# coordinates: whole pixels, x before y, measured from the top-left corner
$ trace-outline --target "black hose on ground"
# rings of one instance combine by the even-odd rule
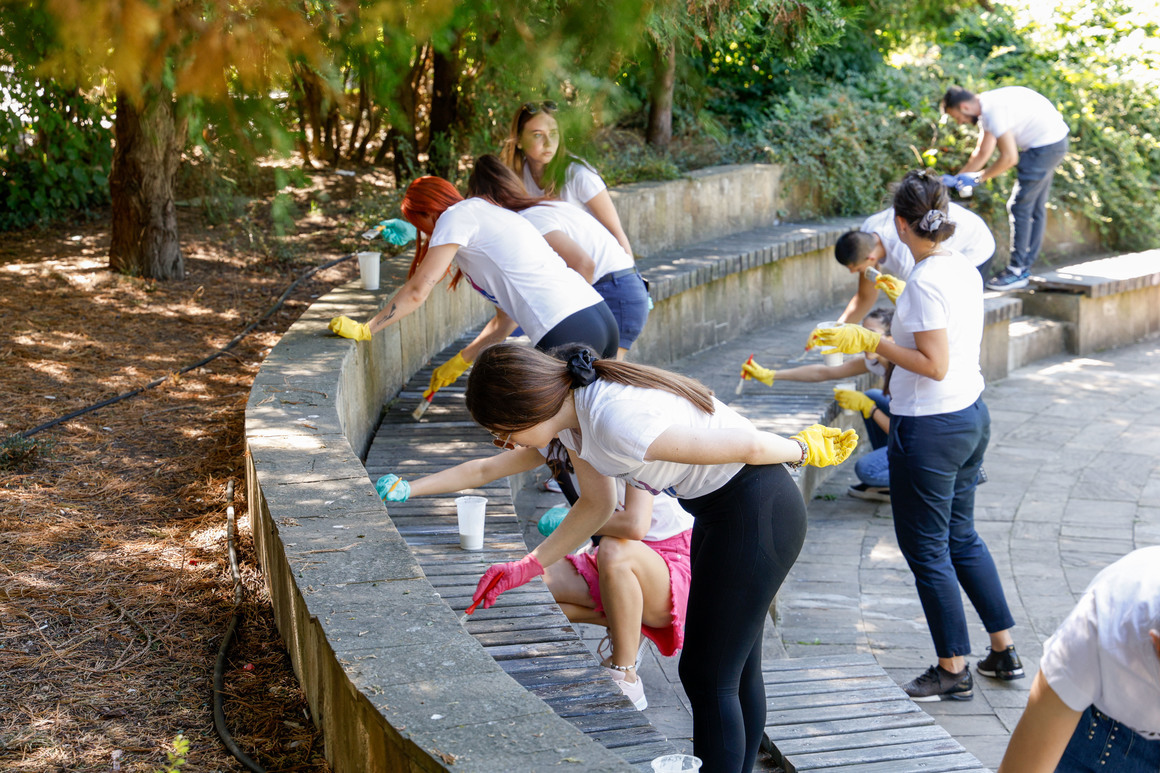
[[[213,714],[215,728],[227,751],[252,773],[266,773],[265,769],[255,762],[238,747],[228,729],[223,707],[225,662],[239,622],[243,591],[235,544],[236,528],[235,512],[232,503],[233,499],[234,483],[230,480],[227,487],[226,498],[229,503],[227,507],[227,540],[229,560],[234,586],[234,610],[218,652],[213,679]]]
[[[354,257],[356,253],[352,253],[310,269],[290,284],[274,304],[260,317],[252,322],[228,343],[214,353],[172,374],[157,378],[145,385],[95,404],[82,408],[21,433],[18,437],[27,438],[66,421],[132,397],[166,382],[174,375],[180,375],[205,365],[223,354],[232,348],[281,307],[295,287],[303,281],[319,271],[331,267]]]

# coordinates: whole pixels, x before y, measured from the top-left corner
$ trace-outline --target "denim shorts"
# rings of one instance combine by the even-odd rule
[[[1153,773],[1160,769],[1160,741],[1144,737],[1090,705],[1083,713],[1056,769],[1057,773],[1087,773],[1106,770],[1121,773]]]
[[[620,336],[619,346],[627,350],[641,333],[649,312],[649,296],[643,280],[638,272],[623,276],[599,281],[592,286],[604,299],[616,320]]]

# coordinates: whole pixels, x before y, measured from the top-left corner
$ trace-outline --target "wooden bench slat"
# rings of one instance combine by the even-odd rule
[[[845,733],[823,736],[811,736],[795,739],[785,739],[777,743],[777,748],[785,755],[805,754],[818,752],[903,744],[942,739],[946,737],[946,731],[935,723],[922,725],[896,728],[888,728],[865,732]]]

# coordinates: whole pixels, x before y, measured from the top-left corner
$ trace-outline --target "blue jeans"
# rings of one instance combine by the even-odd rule
[[[604,299],[616,320],[619,333],[619,346],[627,350],[641,333],[649,312],[649,296],[643,280],[639,273],[596,282],[593,286]]]
[[[971,646],[959,589],[960,583],[990,634],[1005,630],[1014,625],[993,559],[974,527],[973,508],[978,474],[990,437],[990,416],[981,397],[974,404],[957,412],[927,416],[895,416],[892,420],[888,450],[892,509],[896,535],[902,552],[915,576],[916,586],[938,657],[947,658],[971,653]]]
[[[1160,741],[1146,738],[1101,712],[1093,706],[1089,706],[1082,715],[1056,769],[1056,773],[1093,773],[1107,771],[1119,773],[1156,773],[1160,768]]]
[[[1054,144],[1022,151],[1017,166],[1017,179],[1007,204],[1011,235],[1010,266],[1013,270],[1028,271],[1036,260],[1042,244],[1046,221],[1046,206],[1055,170],[1067,152],[1069,143],[1067,137]]]
[[[860,482],[872,487],[888,488],[890,485],[888,456],[886,447],[888,439],[887,433],[882,430],[873,419],[865,419],[866,438],[873,450],[859,458],[855,464],[855,473]],[[880,411],[890,418],[890,398],[878,389],[869,389],[864,393],[873,400]]]

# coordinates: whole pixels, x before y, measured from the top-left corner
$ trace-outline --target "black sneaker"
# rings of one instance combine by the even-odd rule
[[[968,667],[958,674],[950,673],[940,666],[934,665],[920,676],[903,686],[903,691],[916,702],[929,702],[943,700],[952,700],[965,701],[973,699],[973,680]]]
[[[888,487],[880,487],[870,486],[864,482],[848,487],[848,495],[855,498],[872,501],[876,501],[890,503],[890,493]]]
[[[1023,678],[1025,674],[1021,661],[1013,644],[1005,649],[997,652],[988,647],[988,655],[982,660],[977,663],[977,672],[984,676],[1005,680],[1013,680]]]

